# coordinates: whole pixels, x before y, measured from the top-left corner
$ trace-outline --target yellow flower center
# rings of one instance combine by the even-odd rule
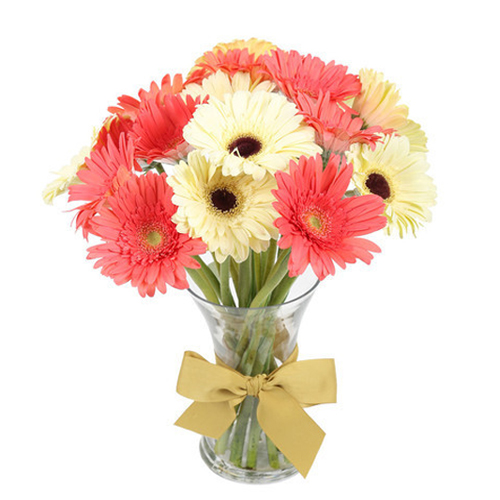
[[[315,235],[321,237],[326,235],[329,233],[330,225],[330,220],[328,214],[321,210],[313,206],[303,213],[303,220],[306,225],[308,232]]]
[[[311,215],[309,219],[309,224],[315,228],[317,229],[321,229],[321,220],[317,217],[313,215]]]
[[[155,223],[147,223],[138,229],[137,237],[139,246],[146,252],[151,253],[156,253],[162,249],[168,241],[168,236],[165,229],[161,224]]]
[[[154,231],[151,231],[147,234],[146,239],[147,243],[152,246],[155,247],[161,243],[162,241],[162,236],[158,231],[152,230]]]

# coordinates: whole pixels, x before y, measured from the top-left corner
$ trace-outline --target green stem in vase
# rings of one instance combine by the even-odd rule
[[[224,433],[216,442],[214,449],[214,451],[217,455],[221,456],[222,455],[226,452],[228,444],[230,434],[231,434],[232,427],[229,427]]]
[[[255,469],[257,463],[258,447],[262,430],[259,423],[257,419],[257,412],[258,400],[252,397],[253,401],[252,410],[249,433],[248,434],[248,442],[246,464],[246,468],[251,469]]]
[[[266,253],[266,259],[265,268],[263,265],[262,283],[265,283],[275,263],[276,255],[277,243],[275,239],[271,239],[269,247]]]
[[[247,396],[241,404],[235,423],[235,431],[232,440],[231,446],[230,461],[236,466],[241,468],[242,466],[243,448],[245,443],[246,429],[249,423],[252,412],[253,406],[252,398]]]
[[[270,366],[275,365],[273,354],[273,350],[275,334],[275,317],[264,318],[263,323],[264,334],[258,349],[261,356],[257,355],[255,361],[254,366],[252,370],[252,374],[266,373],[270,373]],[[254,411],[252,415],[252,419],[248,436],[247,461],[247,468],[254,469],[256,466],[259,442],[262,434],[262,430],[256,416],[257,407],[260,402],[254,401]],[[276,457],[272,456],[269,460],[274,462],[275,458],[279,461],[278,453],[276,448]],[[269,444],[268,446],[268,456],[269,454]]]
[[[250,415],[248,407],[248,396],[239,406],[237,410],[237,416],[233,424],[217,442],[217,454],[223,454],[229,445],[231,451],[230,460],[234,465],[241,466],[243,454],[243,449],[245,442],[246,430],[249,423]],[[248,311],[245,320],[245,325],[241,336],[235,349],[236,354],[240,360],[236,369],[244,375],[248,375],[252,372],[253,362],[251,366],[247,358],[241,359],[243,355],[248,353],[250,347],[248,340],[254,324],[259,320],[258,315],[259,311]],[[230,444],[228,444],[229,436],[234,428],[234,432]],[[258,337],[254,342],[252,349],[256,349],[255,344],[258,346]],[[253,334],[252,339],[259,336]]]
[[[238,294],[239,286],[239,267],[237,263],[235,262],[233,258],[230,258],[230,274],[234,284],[235,289]],[[238,295],[238,299],[239,301],[239,297]]]
[[[248,343],[250,335],[251,328],[253,324],[257,319],[257,312],[250,310],[247,314],[245,319],[245,323],[243,329],[242,335],[239,337],[237,345],[235,350],[236,354],[240,360],[248,347]]]
[[[266,436],[266,444],[267,448],[269,465],[274,469],[278,469],[281,467],[280,462],[279,455],[279,451],[272,441],[271,441],[267,435]]]
[[[258,253],[252,251],[254,269],[253,274],[254,272],[255,287],[257,291],[260,290],[262,284],[261,281],[261,255]]]
[[[253,440],[253,444],[259,443],[256,437],[257,429],[260,434],[260,425],[258,428],[251,422],[256,422],[256,417],[252,421],[250,408],[253,407],[253,397],[246,397],[243,402],[235,422],[235,429],[230,447],[231,451],[230,459],[233,464],[239,466],[243,461],[243,457],[244,445],[247,438],[247,429],[250,425],[250,430],[248,438]],[[265,328],[265,319],[263,310],[249,311],[247,318],[252,315],[252,321],[255,325],[252,331],[252,335],[247,347],[244,352],[237,369],[241,373],[248,376],[253,376],[263,372],[263,363],[259,362],[261,358],[258,354],[259,349],[263,332]],[[250,461],[254,460],[251,456]],[[252,455],[252,450],[249,455]]]
[[[249,306],[252,308],[261,307],[265,306],[270,295],[288,273],[288,258],[290,253],[290,249],[285,250],[287,251],[282,252],[271,272],[265,284],[257,294]]]
[[[286,275],[272,293],[270,300],[269,305],[278,305],[284,303],[287,297],[292,286],[296,282],[297,277],[291,277],[288,275]]]
[[[189,275],[200,289],[205,296],[207,300],[216,304],[219,304],[219,299],[217,294],[210,283],[205,276],[201,269],[194,269],[186,268],[186,270]]]
[[[254,364],[257,357],[257,352],[259,347],[261,334],[261,330],[259,327],[259,319],[258,317],[254,320],[257,322],[257,326],[250,339],[247,347],[243,353],[237,370],[241,373],[248,376],[252,375],[256,375],[253,370]],[[256,311],[257,315],[260,311]]]
[[[215,256],[215,253],[212,252],[211,255],[212,255],[213,263],[217,271],[216,275],[220,276],[220,264],[217,260]]]
[[[203,261],[203,259],[198,256],[193,256],[194,259],[200,264],[201,268],[201,272],[203,273],[204,277],[210,284],[210,285],[219,298],[221,298],[220,281],[210,267]]]
[[[228,256],[220,266],[220,286],[221,300],[223,305],[230,306],[234,306],[235,305],[230,288],[229,280],[230,268],[229,270],[230,263],[230,259]]]
[[[279,469],[281,466],[279,456],[279,450],[275,445],[266,434],[266,444],[268,456],[268,460],[270,465],[273,469]],[[277,368],[277,365],[273,355],[272,357],[271,355],[268,370],[269,374]]]
[[[252,285],[252,258],[250,254],[249,257],[239,265],[240,267],[239,274],[238,291],[239,307],[248,307],[250,301]]]

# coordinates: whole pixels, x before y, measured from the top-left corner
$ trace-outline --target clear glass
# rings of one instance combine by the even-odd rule
[[[215,353],[223,362],[245,375],[269,374],[291,355],[296,345],[299,326],[306,308],[318,283],[317,278],[312,274],[305,274],[298,279],[292,288],[287,301],[280,305],[258,308],[248,308],[228,307],[212,303],[203,298],[194,287],[190,291],[206,320],[213,339]],[[249,395],[236,409],[237,417],[231,426],[219,440],[203,437],[200,444],[202,458],[212,471],[225,478],[237,481],[251,483],[267,483],[281,480],[297,473],[295,468],[267,437],[260,427],[256,417],[257,399]]]

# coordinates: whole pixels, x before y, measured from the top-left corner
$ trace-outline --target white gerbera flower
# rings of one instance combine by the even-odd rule
[[[77,175],[78,170],[84,166],[85,162],[85,158],[90,156],[91,148],[92,147],[86,146],[81,149],[79,153],[72,158],[70,164],[63,167],[57,172],[54,172],[58,177],[46,186],[42,193],[42,196],[46,204],[53,204],[54,198],[66,192],[70,185],[81,183]]]
[[[419,226],[431,220],[431,213],[429,208],[435,204],[436,196],[436,189],[431,177],[426,174],[429,165],[423,152],[411,152],[409,139],[404,136],[386,135],[373,151],[369,145],[354,144],[347,153],[347,159],[354,165],[353,182],[361,194],[375,194],[383,198],[386,205],[384,215],[389,219],[385,231],[389,234],[396,230],[401,237],[410,230],[415,234]]]
[[[277,188],[274,176],[266,175],[257,182],[250,176],[243,174],[236,176],[223,176],[222,170],[209,161],[197,150],[188,155],[188,164],[182,161],[175,167],[173,175],[168,177],[167,182],[174,189],[173,203],[179,207],[172,220],[176,223],[179,232],[188,234],[192,237],[200,237],[207,244],[209,251],[214,253],[217,261],[222,262],[230,255],[237,263],[247,259],[250,249],[260,253],[268,248],[271,238],[278,239],[278,230],[273,224],[278,214],[271,205],[275,200],[271,190]]]
[[[400,135],[408,137],[410,144],[411,152],[427,152],[427,138],[419,124],[408,118],[409,108],[399,103],[400,99],[399,92],[395,84],[385,80],[383,73],[370,69],[362,69],[359,74],[362,87],[361,93],[353,99],[352,107],[363,120],[366,126],[380,126],[384,129],[393,129]]]
[[[202,102],[208,96],[223,100],[226,94],[233,94],[238,91],[262,91],[269,92],[273,91],[276,85],[267,79],[256,84],[252,82],[249,73],[241,72],[237,72],[232,77],[220,70],[206,78],[199,84],[195,83],[187,84],[181,94],[183,96],[189,95],[194,98],[200,97]]]
[[[209,102],[198,107],[191,120],[184,129],[184,137],[193,146],[210,157],[215,164],[222,166],[222,174],[236,176],[242,173],[251,175],[257,180],[262,180],[267,172],[274,173],[288,168],[290,160],[297,159],[302,155],[311,156],[322,150],[314,141],[315,134],[313,129],[304,123],[295,106],[283,96],[267,92],[238,91],[233,94],[226,94],[223,100],[212,98]]]

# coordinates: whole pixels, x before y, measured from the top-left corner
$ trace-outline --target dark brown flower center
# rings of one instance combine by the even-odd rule
[[[225,213],[230,211],[236,208],[238,204],[237,197],[230,191],[224,188],[222,188],[213,191],[210,195],[211,202],[214,207],[219,211]]]
[[[371,173],[367,178],[365,182],[365,186],[369,189],[371,193],[379,196],[385,200],[391,196],[391,189],[389,184],[386,178],[382,175],[378,173]]]
[[[238,155],[244,158],[248,158],[256,154],[261,150],[262,146],[261,142],[257,139],[253,137],[249,136],[244,136],[238,138],[232,142],[228,147],[229,152],[233,154]]]

